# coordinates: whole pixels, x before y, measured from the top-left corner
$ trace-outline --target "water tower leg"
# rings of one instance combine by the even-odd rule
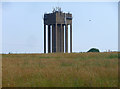
[[[46,53],[46,25],[44,23],[44,53]]]
[[[61,52],[65,53],[64,52],[64,25],[61,24]]]
[[[51,51],[51,39],[50,41],[51,36],[50,25],[48,25],[48,53],[52,52]]]
[[[72,24],[70,24],[70,53],[72,53]]]
[[[55,51],[58,52],[58,51],[57,42],[58,44],[57,39],[57,35],[58,37],[57,32],[57,22],[55,25]]]
[[[65,30],[65,52],[68,53],[68,25],[66,23]]]
[[[53,23],[52,28],[52,51],[54,54],[55,50],[55,25]]]

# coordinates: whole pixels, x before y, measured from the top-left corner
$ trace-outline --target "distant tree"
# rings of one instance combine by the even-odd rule
[[[100,52],[99,49],[95,48],[92,48],[88,51],[86,52]]]

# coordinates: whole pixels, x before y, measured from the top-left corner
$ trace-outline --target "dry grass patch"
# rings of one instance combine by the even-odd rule
[[[74,53],[66,54],[68,53],[62,54],[64,53],[60,53],[56,54],[4,54],[3,57],[3,81],[2,80],[3,87],[21,87],[19,86],[26,87],[72,87],[116,87],[118,83],[118,53]]]

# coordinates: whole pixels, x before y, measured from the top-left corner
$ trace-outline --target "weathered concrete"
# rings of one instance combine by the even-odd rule
[[[49,38],[51,38],[50,34],[51,36],[50,25],[48,25],[48,53],[52,52],[51,51],[51,39]]]
[[[72,54],[72,24],[70,24],[70,51]]]
[[[44,53],[46,53],[46,25],[44,23]]]
[[[53,24],[52,27],[52,52],[55,52],[55,24]]]
[[[61,49],[60,47],[62,53],[63,51],[64,53],[64,25],[61,24]]]
[[[56,45],[55,43],[55,49],[56,51],[54,52],[58,52],[58,47],[57,36],[58,38],[57,34],[58,36],[57,31],[57,22],[55,25],[55,41]]]
[[[65,28],[65,51],[67,54],[68,50],[68,25],[66,23]]]

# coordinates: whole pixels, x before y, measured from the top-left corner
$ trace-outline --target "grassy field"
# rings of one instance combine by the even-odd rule
[[[3,73],[3,79],[2,81],[3,87],[117,87],[118,83],[118,53],[73,53],[65,54],[60,53],[56,54],[3,54],[2,57]]]

